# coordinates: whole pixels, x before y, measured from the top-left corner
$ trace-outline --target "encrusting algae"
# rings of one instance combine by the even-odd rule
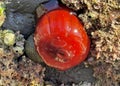
[[[84,62],[86,66],[92,66],[92,67],[94,71],[93,77],[97,78],[95,83],[91,83],[85,82],[77,84],[73,82],[74,83],[70,86],[88,86],[86,85],[93,86],[119,86],[120,82],[120,1],[118,0],[61,0],[62,3],[75,11],[78,11],[78,16],[81,20],[82,21],[87,32],[91,40],[91,46],[90,53],[88,57],[87,61]],[[36,85],[41,86],[47,86],[43,83],[47,82],[43,80],[45,68],[44,69],[41,65],[34,62],[27,58],[24,54],[24,44],[25,40],[23,35],[18,31],[19,32],[14,32],[11,30],[2,30],[0,29],[0,77],[1,75],[0,81],[0,85],[7,86],[5,85],[18,86],[16,85],[23,86],[32,86]],[[6,9],[4,4],[3,1],[0,1],[0,28],[1,27],[4,22],[6,17],[5,10]],[[62,86],[65,86],[64,82],[63,84],[62,82]],[[4,29],[8,29],[10,28],[6,28]],[[80,84],[85,84],[83,85]]]
[[[4,13],[5,9],[5,5],[3,1],[0,1],[0,26],[4,23],[6,16],[5,15],[5,11]]]

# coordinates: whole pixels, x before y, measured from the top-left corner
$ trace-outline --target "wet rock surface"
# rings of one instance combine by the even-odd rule
[[[53,82],[53,83],[57,85],[55,86],[62,84],[62,83],[66,84],[70,84],[69,85],[73,83],[79,83],[81,81],[94,82],[95,80],[95,78],[93,76],[93,71],[91,67],[86,68],[84,65],[85,64],[81,64],[73,68],[66,71],[59,71],[53,68],[47,67],[46,66],[45,76],[44,80],[47,81]]]
[[[36,22],[35,17],[35,13],[34,13],[36,8],[38,8],[36,7],[40,5],[39,4],[49,1],[47,0],[5,0],[6,6],[6,16],[7,14],[6,19],[3,25],[4,30],[5,29],[9,29],[15,31],[20,31],[25,37],[26,38],[32,33],[34,32],[35,26],[35,20]]]
[[[3,28],[5,29],[9,29],[15,31],[19,31],[26,37],[27,37],[32,33],[34,32],[35,26],[34,28],[35,24],[34,15],[26,13],[24,14],[19,13],[15,13],[9,12],[8,14],[7,12],[7,17],[5,22],[4,23]]]
[[[14,12],[18,12],[27,13],[31,13],[35,12],[35,10],[39,4],[49,1],[47,0],[6,0],[6,4],[8,1],[7,8],[8,10]]]

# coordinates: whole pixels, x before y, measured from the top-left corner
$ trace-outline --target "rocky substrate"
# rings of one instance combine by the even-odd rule
[[[1,20],[5,20],[4,23],[0,28],[0,41],[0,85],[3,86],[58,86],[119,86],[120,84],[120,39],[119,41],[120,35],[120,1],[118,0],[107,0],[109,1],[103,0],[59,0],[59,2],[56,0],[49,0],[52,1],[48,4],[48,0],[3,0],[2,2],[4,1],[6,6],[4,19]],[[82,63],[83,64],[78,65],[75,67],[66,71],[59,71],[53,68],[51,68],[47,66],[40,60],[38,64],[38,60],[34,59],[34,57],[40,58],[35,49],[33,38],[33,34],[34,32],[37,19],[35,18],[38,18],[47,11],[47,8],[53,4],[54,2],[54,4],[53,8],[48,9],[48,10],[52,9],[60,4],[64,7],[65,6],[73,10],[80,19],[84,25],[85,28],[91,40],[91,46],[90,53],[87,60]],[[10,29],[8,30],[14,31],[15,37],[15,42],[14,44],[10,46],[5,44],[4,40],[2,39],[6,38],[2,36],[5,29]],[[37,13],[36,11],[37,8]]]

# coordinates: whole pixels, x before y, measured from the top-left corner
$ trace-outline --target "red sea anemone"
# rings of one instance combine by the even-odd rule
[[[56,68],[60,70],[65,70],[75,66],[79,64],[85,60],[88,54],[90,46],[90,41],[84,28],[78,18],[73,14],[70,11],[62,9],[55,9],[57,10],[53,10],[47,13],[40,18],[37,24],[36,29],[34,36],[35,45],[37,50],[37,51],[45,63],[49,66]]]

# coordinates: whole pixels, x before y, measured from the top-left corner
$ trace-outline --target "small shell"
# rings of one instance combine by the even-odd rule
[[[41,58],[38,54],[36,50],[35,49],[34,41],[33,37],[33,33],[30,37],[29,36],[25,43],[25,52],[30,59],[36,62],[40,62],[39,63],[43,62]]]

